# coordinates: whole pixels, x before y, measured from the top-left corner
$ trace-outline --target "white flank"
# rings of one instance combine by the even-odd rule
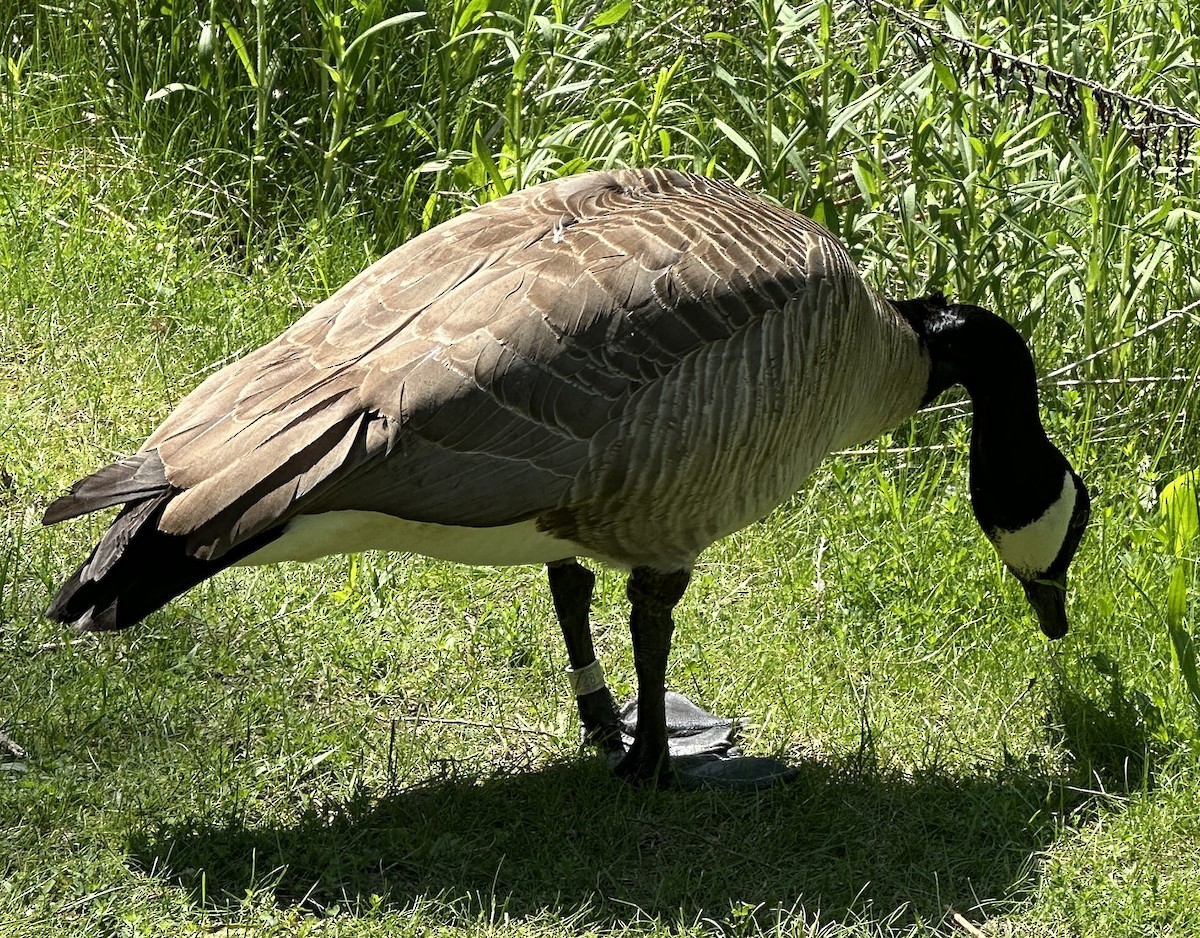
[[[239,562],[239,566],[268,564],[284,561],[310,561],[330,554],[349,553],[372,549],[416,553],[431,557],[473,565],[508,565],[542,563],[569,558],[582,552],[577,546],[537,530],[534,520],[499,527],[473,528],[406,521],[383,513],[357,510],[346,510],[298,516],[288,523],[280,537]]]
[[[1045,573],[1056,558],[1065,540],[1068,526],[1074,510],[1077,493],[1071,474],[1066,472],[1062,491],[1058,498],[1038,519],[1015,531],[998,530],[991,540],[1004,563],[1017,574],[1029,578]]]

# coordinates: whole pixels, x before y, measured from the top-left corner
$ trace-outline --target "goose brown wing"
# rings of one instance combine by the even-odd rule
[[[484,527],[525,519],[554,507],[588,458],[590,440],[647,387],[668,379],[679,362],[702,347],[727,339],[768,310],[778,310],[816,278],[853,273],[841,247],[818,226],[729,186],[669,171],[592,173],[535,187],[486,205],[411,241],[369,268],[270,343],[209,378],[185,399],[143,448],[157,450],[176,494],[162,515],[161,530],[189,536],[189,549],[200,556],[219,556],[232,546],[299,513],[351,508],[386,512],[409,520]]]

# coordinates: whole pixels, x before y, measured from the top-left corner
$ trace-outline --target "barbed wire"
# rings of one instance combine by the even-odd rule
[[[1115,121],[1121,125],[1139,150],[1152,153],[1157,163],[1161,163],[1163,149],[1172,132],[1175,139],[1174,162],[1178,173],[1191,150],[1193,136],[1200,130],[1200,117],[1176,106],[1167,105],[1040,63],[953,34],[935,23],[896,6],[887,0],[858,0],[871,16],[882,10],[937,42],[957,48],[964,70],[972,66],[984,85],[989,79],[1001,90],[1007,82],[1018,82],[1026,92],[1025,107],[1031,106],[1040,84],[1042,91],[1067,118],[1077,121],[1084,109],[1081,89],[1089,90],[1095,103],[1097,117],[1107,126]]]

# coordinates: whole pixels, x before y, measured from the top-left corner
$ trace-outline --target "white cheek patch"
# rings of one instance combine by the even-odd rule
[[[998,529],[991,539],[1002,561],[1015,573],[1027,579],[1044,574],[1051,566],[1062,548],[1075,507],[1077,493],[1071,474],[1067,473],[1064,478],[1063,488],[1058,498],[1038,519],[1015,531]]]

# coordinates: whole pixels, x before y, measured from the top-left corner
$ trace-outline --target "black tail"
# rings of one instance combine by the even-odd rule
[[[85,563],[60,587],[46,613],[49,618],[88,631],[113,630],[131,626],[188,589],[243,558],[276,537],[278,532],[266,532],[241,543],[215,559],[200,559],[187,552],[187,536],[161,532],[158,524],[168,503],[179,492],[166,481],[165,470],[156,452],[147,452],[117,462],[76,483],[69,494],[55,501],[47,510],[42,523],[50,524],[119,503],[126,503]]]

